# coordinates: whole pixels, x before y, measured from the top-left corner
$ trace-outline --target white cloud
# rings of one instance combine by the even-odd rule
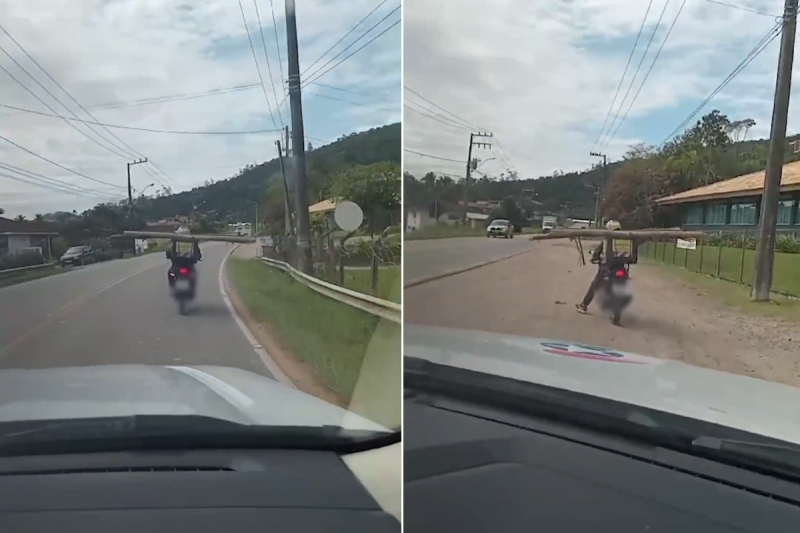
[[[200,2],[161,0],[30,0],[0,3],[0,24],[66,89],[84,106],[102,103],[205,91],[259,82],[238,2],[232,0]],[[368,95],[360,96],[313,84],[303,90],[305,135],[331,141],[340,135],[399,120],[400,32],[398,26],[321,78],[318,82]],[[224,137],[171,135],[111,129],[114,134],[163,169],[177,184],[176,191],[199,185],[208,179],[224,179],[246,164],[274,158],[276,134]],[[147,128],[185,130],[249,130],[274,128],[260,87],[215,96],[154,105],[89,110],[101,122]],[[97,146],[60,120],[0,109],[0,135],[71,169],[110,183],[125,185],[127,158],[119,157]],[[377,5],[376,0],[351,0],[343,10],[341,2],[313,0],[296,2],[301,72]],[[279,102],[284,99],[282,80],[287,80],[287,52],[283,0],[274,0],[280,50],[280,66],[269,0],[257,0],[272,72],[271,83],[253,0],[241,0],[273,112],[277,108],[272,88],[273,81]],[[89,207],[97,201],[45,190],[0,178],[0,205],[10,215]],[[103,193],[126,194],[125,190],[101,186],[47,164],[0,140],[0,161]],[[0,45],[43,85],[82,118],[89,118],[45,76],[1,30]],[[0,91],[3,104],[50,113],[48,109],[0,70]],[[60,113],[72,117],[37,85],[1,51],[0,64]],[[304,76],[304,80],[396,6],[388,2]],[[140,190],[156,180],[144,167],[159,175],[149,164],[133,167],[133,185]],[[329,68],[400,17],[397,13],[325,68]],[[312,93],[371,106],[363,107],[320,97]],[[289,123],[288,102],[281,107],[282,121]],[[389,101],[378,100],[369,95],[384,95]],[[94,128],[105,137],[111,137],[104,129]]]
[[[462,0],[436,3],[425,0],[404,0],[404,84],[458,116],[493,132],[511,163],[522,177],[540,177],[561,168],[566,171],[587,168],[594,162],[589,154],[602,126],[649,2],[642,0],[505,0],[488,3],[477,0]],[[688,0],[626,121],[604,151],[613,159],[619,157],[629,145],[644,141],[657,144],[725,78],[777,21],[773,18],[700,0]],[[758,124],[750,134],[768,135],[779,38],[777,39],[695,118],[716,108],[734,118],[752,117]],[[404,147],[449,159],[466,160],[469,133],[420,116],[404,109]],[[628,106],[684,0],[671,0],[621,115]],[[405,153],[405,169],[417,175],[431,170],[462,175],[465,164],[439,161]],[[648,19],[617,102],[618,106],[667,0],[654,0]],[[734,4],[769,13],[782,13],[783,3],[779,0],[729,0]],[[496,151],[476,150],[477,158],[498,157],[481,168],[497,176],[506,166]],[[800,118],[793,105],[789,131],[797,131]],[[432,108],[408,91],[406,98]]]

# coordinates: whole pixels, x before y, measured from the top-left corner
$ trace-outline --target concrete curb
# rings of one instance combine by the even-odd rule
[[[536,250],[538,248],[533,248],[520,251],[504,256],[487,261],[470,265],[466,267],[455,269],[438,274],[410,281],[403,286],[403,290],[410,288],[447,277],[462,273],[486,266],[505,260]]]

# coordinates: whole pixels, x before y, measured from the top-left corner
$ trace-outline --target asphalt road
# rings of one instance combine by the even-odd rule
[[[502,257],[517,252],[535,247],[535,243],[530,241],[527,236],[519,235],[512,239],[506,239],[479,237],[469,237],[445,239],[417,240],[408,241],[404,242],[403,259],[404,283],[408,283],[418,279]]]
[[[272,377],[232,317],[221,295],[218,276],[223,260],[233,246],[225,243],[208,243],[202,246],[203,259],[198,265],[198,293],[186,317],[179,314],[177,305],[168,291],[166,275],[169,263],[162,253],[86,266],[69,272],[0,289],[0,368],[35,368],[115,364],[186,365],[217,365],[238,367]]]

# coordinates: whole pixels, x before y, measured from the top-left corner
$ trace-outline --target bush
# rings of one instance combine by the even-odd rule
[[[45,259],[41,254],[34,252],[25,252],[17,254],[11,254],[0,257],[0,270],[10,269],[43,264],[45,263]]]
[[[780,235],[777,237],[775,249],[777,252],[797,254],[800,253],[800,241],[793,235]]]

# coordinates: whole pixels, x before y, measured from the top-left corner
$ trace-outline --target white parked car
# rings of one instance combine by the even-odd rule
[[[487,237],[496,237],[501,236],[505,238],[513,238],[513,225],[508,220],[502,219],[494,219],[487,228]]]

